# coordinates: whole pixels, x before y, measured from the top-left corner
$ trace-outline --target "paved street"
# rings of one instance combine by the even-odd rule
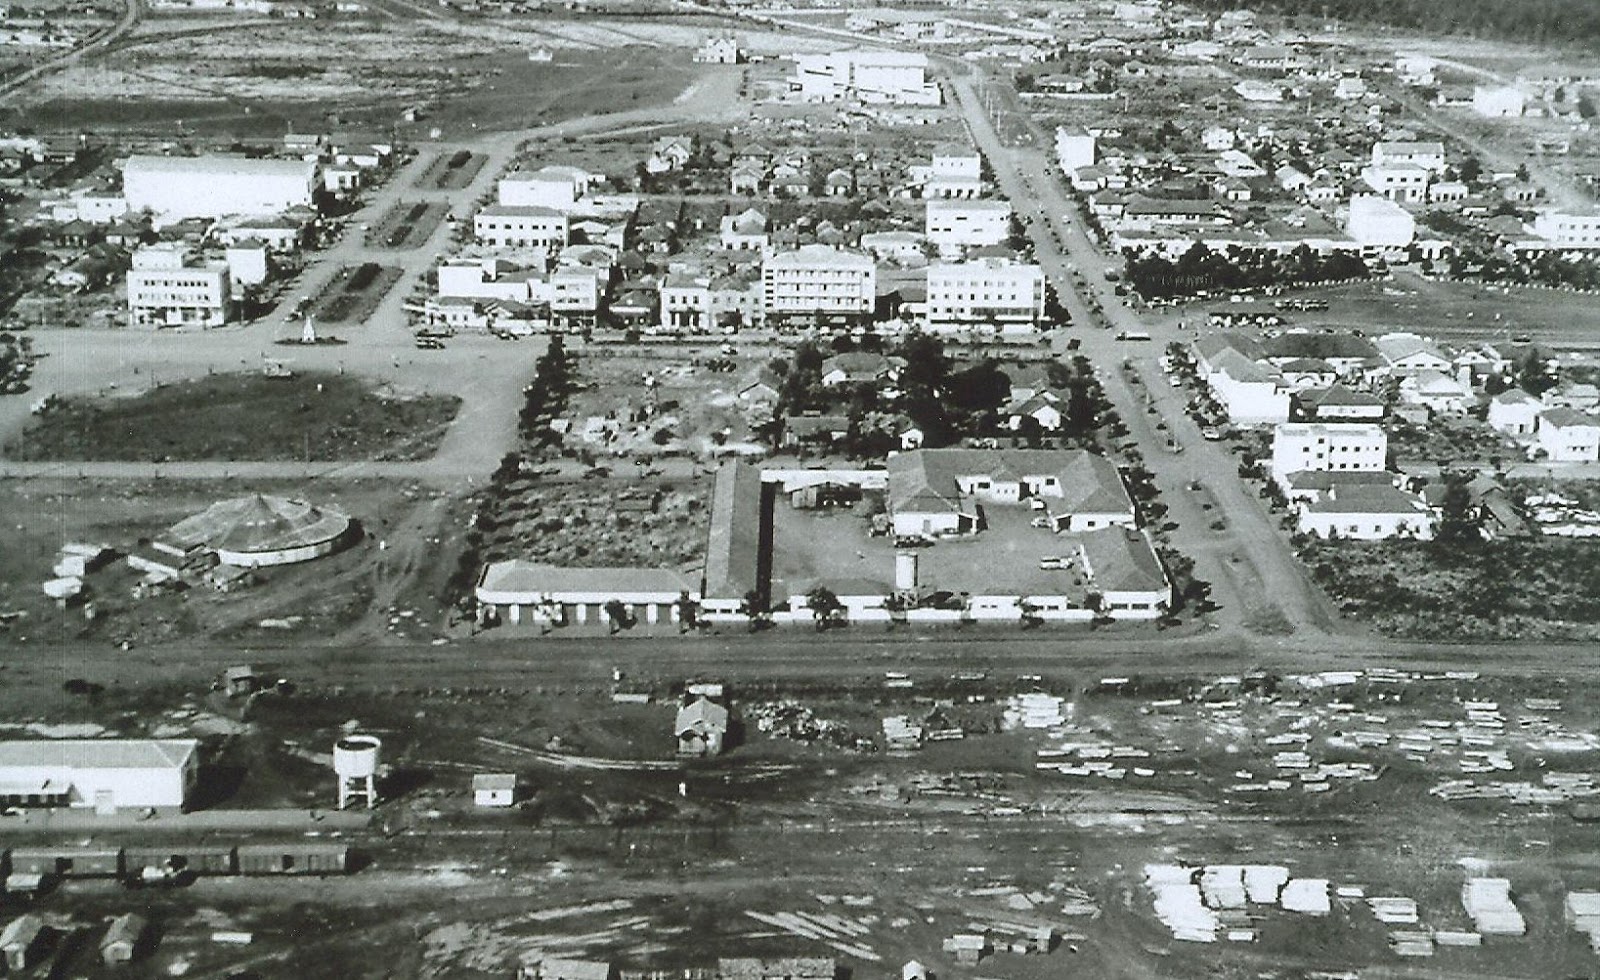
[[[1155,362],[1170,341],[1187,338],[1172,322],[1147,321],[1127,308],[1100,276],[1111,263],[1088,239],[1045,151],[1004,146],[991,126],[971,75],[957,77],[952,84],[975,139],[993,167],[1002,191],[1028,221],[1037,256],[1076,323],[1067,335],[1081,340],[1082,350],[1098,368],[1111,400],[1140,447],[1178,527],[1172,537],[1177,548],[1196,560],[1196,575],[1213,583],[1215,601],[1224,608],[1218,622],[1269,632],[1285,630],[1323,632],[1344,627],[1287,549],[1271,515],[1237,478],[1238,459],[1216,444],[1206,442],[1184,410],[1184,400],[1166,384]],[[1074,288],[1070,268],[1082,271],[1086,288],[1094,291],[1111,324],[1105,329],[1093,327],[1088,306]],[[1227,527],[1213,531],[1218,514],[1205,511],[1187,486],[1196,480],[1203,484],[1216,500]],[[1119,365],[1130,359],[1145,382],[1135,391]],[[1116,340],[1123,331],[1148,331],[1151,341]],[[1146,413],[1146,392],[1155,393],[1155,414]],[[1184,448],[1180,454],[1167,449],[1168,433]]]

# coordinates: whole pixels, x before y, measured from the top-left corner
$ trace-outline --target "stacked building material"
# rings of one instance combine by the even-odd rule
[[[1331,900],[1329,894],[1329,882],[1325,879],[1303,878],[1294,878],[1286,882],[1282,890],[1280,900],[1284,910],[1317,916],[1326,915],[1331,911]]]
[[[1526,934],[1526,922],[1511,898],[1509,880],[1501,878],[1470,878],[1464,885],[1462,891],[1463,906],[1473,919],[1478,931],[1484,935],[1501,935],[1520,936]]]
[[[1564,903],[1567,920],[1574,929],[1588,935],[1591,947],[1595,952],[1600,953],[1600,892],[1569,892]]]
[[[1417,905],[1414,899],[1396,896],[1374,896],[1366,899],[1368,905],[1379,922],[1387,924],[1416,924],[1418,920]]]
[[[1207,943],[1215,942],[1221,923],[1216,913],[1205,905],[1200,888],[1194,881],[1195,873],[1193,869],[1170,865],[1146,865],[1145,870],[1146,884],[1155,895],[1154,908],[1157,917],[1172,933],[1176,940]]]

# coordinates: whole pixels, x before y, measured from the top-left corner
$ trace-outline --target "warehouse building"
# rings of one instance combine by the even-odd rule
[[[316,161],[247,158],[215,155],[191,157],[132,155],[123,166],[124,196],[130,211],[148,210],[164,222],[198,217],[217,218],[227,215],[266,215],[279,213],[295,206],[313,206],[318,183]]]
[[[85,739],[77,740],[0,740],[0,804],[27,807],[93,807],[100,809],[151,807],[186,808],[196,787],[198,774],[198,741],[193,739],[142,740],[138,739]]]

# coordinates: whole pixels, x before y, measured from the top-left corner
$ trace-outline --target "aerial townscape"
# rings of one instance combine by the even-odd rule
[[[0,0],[0,975],[31,980],[1225,980],[1555,980],[1600,974],[1600,2],[1469,0],[627,0]]]

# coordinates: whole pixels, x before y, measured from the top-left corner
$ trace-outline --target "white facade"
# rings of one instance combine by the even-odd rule
[[[1248,425],[1285,422],[1290,416],[1291,390],[1279,380],[1254,364],[1256,371],[1242,370],[1244,365],[1228,364],[1208,376],[1207,381],[1212,393],[1227,412],[1229,423]]]
[[[1600,250],[1600,214],[1581,215],[1557,212],[1541,212],[1529,227],[1531,232],[1554,245],[1567,249],[1582,250]]]
[[[990,324],[1001,329],[1027,329],[1036,326],[1043,317],[1045,279],[1040,266],[987,258],[973,262],[933,264],[928,270],[926,309],[927,325],[931,330],[938,331]]]
[[[1486,86],[1481,85],[1473,87],[1472,108],[1477,115],[1489,118],[1519,118],[1524,114],[1526,97],[1520,89],[1513,85],[1499,86]]]
[[[1294,423],[1277,426],[1272,449],[1271,474],[1282,486],[1288,474],[1298,472],[1377,472],[1387,469],[1387,434],[1381,426],[1373,424]]]
[[[1055,136],[1055,149],[1057,162],[1063,172],[1069,175],[1082,168],[1094,166],[1096,162],[1096,140],[1094,136],[1082,130],[1073,130],[1066,127],[1058,127]]]
[[[1408,164],[1385,164],[1368,166],[1361,171],[1361,179],[1375,194],[1389,200],[1410,203],[1421,203],[1427,199],[1431,173],[1426,169]]]
[[[1442,172],[1446,166],[1444,145],[1435,141],[1379,141],[1374,144],[1371,161],[1374,166],[1401,165],[1417,166],[1435,173]]]
[[[1536,431],[1539,419],[1545,406],[1539,399],[1520,389],[1512,389],[1492,397],[1488,407],[1487,418],[1488,425],[1497,431],[1511,435],[1531,435]]]
[[[930,177],[936,179],[960,179],[977,180],[981,179],[982,157],[976,150],[951,147],[937,149],[931,154]]]
[[[1415,239],[1415,218],[1393,201],[1370,195],[1360,195],[1351,199],[1346,225],[1346,233],[1360,246],[1385,249],[1406,247]]]
[[[479,243],[499,248],[534,248],[557,249],[565,245],[568,239],[568,222],[565,214],[551,207],[492,205],[477,213],[474,220],[475,236]]]
[[[264,215],[313,204],[318,185],[317,162],[300,160],[254,159],[218,156],[174,157],[134,155],[123,166],[124,194],[129,210],[150,212],[167,221],[196,217],[217,218],[226,215]]]
[[[459,259],[442,262],[437,271],[437,295],[443,298],[464,298],[528,302],[532,299],[529,281],[531,274],[526,270],[516,270],[507,263],[491,259]]]
[[[930,200],[926,203],[925,234],[928,240],[943,250],[948,250],[1001,244],[1009,237],[1011,213],[1009,204],[997,201]]]
[[[941,103],[940,86],[926,78],[928,59],[921,53],[890,51],[840,51],[827,54],[798,56],[795,75],[790,85],[806,101],[832,101],[850,98],[864,103],[933,106]]]
[[[506,206],[527,206],[551,208],[565,212],[573,210],[575,203],[588,192],[593,176],[576,167],[549,166],[529,174],[520,174],[500,179],[497,191],[498,204]]]
[[[131,325],[142,327],[215,327],[226,323],[232,311],[232,291],[228,266],[225,262],[194,263],[184,248],[162,245],[142,248],[134,253],[126,283]]]
[[[1433,536],[1433,515],[1423,500],[1392,487],[1336,487],[1323,498],[1300,505],[1297,523],[1299,532],[1324,538],[1335,537],[1357,540],[1381,540],[1404,536],[1417,540],[1431,540]]]
[[[1537,434],[1537,447],[1544,451],[1546,459],[1552,462],[1600,462],[1600,420],[1569,409],[1551,409],[1540,418]]]
[[[151,740],[116,739],[0,741],[0,801],[19,806],[115,807],[119,809],[151,807],[180,808],[187,804],[198,780],[198,741],[193,739]]]
[[[873,261],[865,256],[820,245],[806,245],[796,250],[771,256],[762,263],[763,311],[768,316],[787,316],[813,314],[867,315],[872,312],[876,297],[875,268]]]
[[[234,285],[255,286],[265,282],[269,273],[267,250],[263,243],[241,243],[227,248],[224,254],[229,276]]]

